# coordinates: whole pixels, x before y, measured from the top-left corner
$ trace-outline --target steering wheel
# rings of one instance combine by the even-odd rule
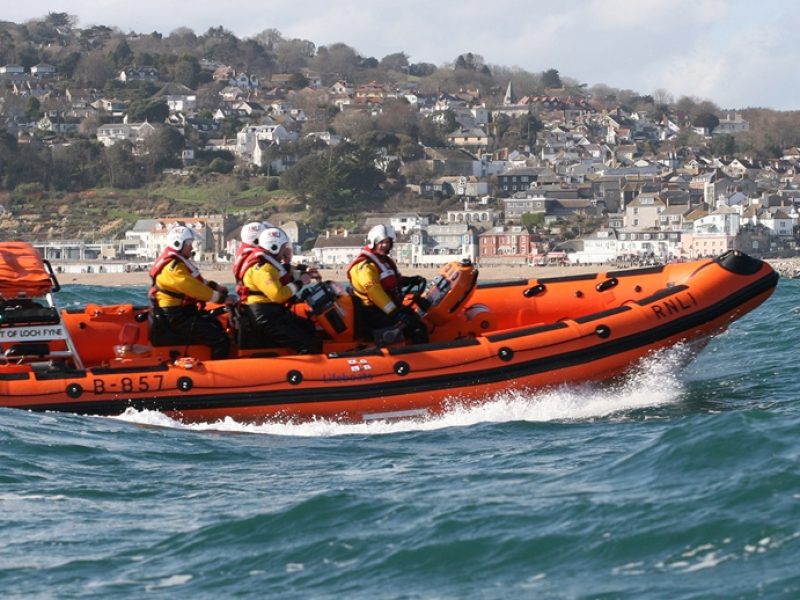
[[[400,291],[403,298],[410,294],[412,295],[410,302],[406,303],[407,306],[412,306],[416,305],[421,307],[420,302],[422,295],[426,290],[427,286],[427,280],[421,276],[416,276],[413,281],[400,287]]]

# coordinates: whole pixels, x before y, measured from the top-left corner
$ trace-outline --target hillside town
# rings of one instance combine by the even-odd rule
[[[402,152],[396,140],[376,144],[370,167],[380,174],[378,188],[403,199],[404,203],[388,202],[344,224],[333,218],[313,224],[299,215],[256,206],[249,210],[188,211],[164,215],[143,215],[110,236],[100,232],[70,240],[58,226],[64,215],[32,215],[0,203],[2,230],[27,236],[50,261],[102,262],[107,269],[135,268],[157,256],[169,227],[178,222],[195,230],[199,259],[224,263],[236,252],[241,224],[254,218],[272,221],[286,230],[300,253],[322,266],[346,265],[356,256],[371,225],[388,222],[399,232],[395,252],[399,263],[416,266],[434,266],[465,258],[480,264],[645,264],[716,255],[735,248],[756,256],[795,256],[800,234],[800,147],[781,148],[780,156],[761,158],[732,152],[738,136],[747,135],[752,127],[740,111],[696,114],[675,110],[637,110],[611,97],[599,98],[559,80],[557,70],[539,95],[518,92],[512,80],[492,92],[476,88],[426,91],[409,80],[354,82],[335,72],[246,72],[235,65],[205,58],[195,61],[205,87],[181,84],[154,66],[128,65],[112,75],[114,86],[79,88],[50,63],[0,65],[0,128],[16,147],[68,149],[84,138],[105,149],[125,148],[133,161],[160,151],[164,130],[180,133],[160,174],[177,182],[191,179],[209,160],[230,157],[232,173],[241,178],[281,178],[303,159],[300,142],[313,142],[316,153],[352,142],[355,131],[365,123],[416,121],[442,130],[438,144],[405,135]],[[107,92],[146,84],[156,90],[146,101],[164,110],[134,121],[133,102]]]

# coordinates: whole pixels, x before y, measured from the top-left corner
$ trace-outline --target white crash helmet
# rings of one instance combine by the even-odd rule
[[[255,244],[258,242],[259,236],[266,227],[262,222],[254,221],[255,222],[250,222],[242,226],[241,233],[241,242],[248,244]]]
[[[292,242],[285,231],[277,227],[270,227],[262,231],[258,239],[259,246],[271,254],[278,254],[283,246]]]
[[[367,235],[367,243],[370,248],[375,249],[378,243],[386,239],[390,239],[393,243],[397,237],[394,228],[390,225],[385,225],[381,224],[375,226],[370,229]]]
[[[180,251],[183,247],[184,243],[194,239],[192,231],[190,228],[183,226],[173,226],[169,231],[167,235],[167,245],[172,249]]]

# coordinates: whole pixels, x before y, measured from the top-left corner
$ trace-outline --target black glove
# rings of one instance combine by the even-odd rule
[[[407,307],[397,308],[397,315],[396,319],[399,324],[404,328],[411,326],[414,322],[414,318],[413,311]]]
[[[424,277],[420,276],[412,276],[408,277],[404,277],[403,285],[410,288],[414,287],[425,288],[427,281]]]
[[[213,289],[213,292],[209,302],[213,303],[221,304],[226,301],[228,294],[228,290],[224,287],[220,287],[222,288]]]

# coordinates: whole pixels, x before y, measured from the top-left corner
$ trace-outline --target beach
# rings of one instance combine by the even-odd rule
[[[484,281],[502,281],[506,280],[559,277],[589,273],[615,271],[620,269],[614,265],[576,265],[554,266],[492,265],[479,268],[479,280]],[[149,285],[150,281],[146,271],[129,272],[82,273],[64,272],[57,274],[58,281],[62,284],[97,285],[102,286],[130,286]],[[206,279],[213,280],[228,286],[233,286],[235,280],[229,264],[205,265],[200,264],[201,272]],[[800,256],[791,258],[771,259],[767,260],[783,277],[794,278],[800,277]],[[439,268],[417,268],[405,267],[400,265],[401,272],[407,275],[421,275],[430,280],[438,274]],[[335,269],[320,269],[322,279],[340,282],[346,280],[346,267]]]
[[[585,265],[533,267],[529,266],[493,265],[478,269],[480,280],[506,280],[566,276],[600,271],[617,270],[612,266]],[[149,285],[150,281],[147,271],[129,272],[82,273],[64,272],[56,274],[60,284],[96,285],[105,286],[126,286]],[[229,286],[234,285],[234,277],[230,265],[201,265],[200,269],[205,278]],[[404,267],[400,265],[401,272],[406,275],[421,275],[430,280],[438,274],[439,268],[418,268]],[[319,269],[323,280],[346,281],[346,266],[338,269]]]

